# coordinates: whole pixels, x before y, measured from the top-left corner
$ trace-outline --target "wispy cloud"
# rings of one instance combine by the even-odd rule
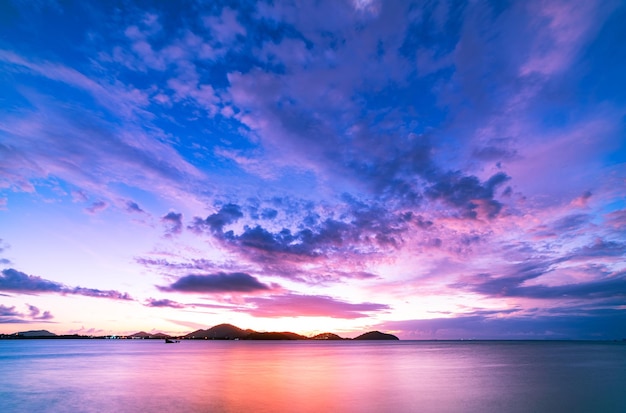
[[[30,275],[11,268],[1,270],[0,283],[0,291],[31,294],[52,293],[66,294],[100,298],[107,298],[119,300],[133,300],[128,293],[124,293],[114,290],[102,290],[90,288],[78,287],[70,287],[60,283],[42,278],[38,276]]]
[[[170,212],[160,219],[166,226],[166,237],[171,237],[180,234],[182,231],[183,225],[182,221],[183,215],[180,213]]]
[[[473,315],[430,319],[397,321],[381,323],[375,327],[387,331],[392,331],[405,339],[558,339],[615,339],[626,335],[626,317],[622,310],[607,309],[603,310],[590,311],[586,314],[547,314],[522,316],[496,317],[489,315]]]
[[[172,300],[166,299],[158,299],[150,298],[146,301],[145,305],[149,307],[166,308],[176,308],[176,309],[185,307],[185,305]]]
[[[248,298],[245,300],[247,304],[251,304],[253,308],[243,308],[239,310],[260,317],[325,317],[351,319],[366,317],[376,312],[385,311],[390,309],[389,305],[372,303],[352,303],[336,299],[328,296],[304,295],[289,293],[290,294],[276,295],[265,297],[258,297]]]
[[[39,322],[48,322],[54,318],[50,311],[42,311],[37,307],[32,305],[26,304],[27,310],[26,312],[21,312],[16,309],[15,306],[8,307],[0,304],[0,324],[15,324]]]

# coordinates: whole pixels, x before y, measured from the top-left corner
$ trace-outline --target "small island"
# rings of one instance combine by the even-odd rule
[[[358,336],[353,339],[340,337],[339,335],[328,332],[323,333],[310,337],[287,331],[283,332],[260,332],[249,329],[245,330],[230,324],[220,324],[207,329],[200,329],[181,336],[173,336],[162,333],[147,333],[143,331],[128,335],[90,336],[86,336],[74,334],[70,335],[57,335],[46,330],[35,330],[19,332],[11,334],[0,334],[0,339],[121,339],[144,340],[169,340],[173,339],[182,340],[327,340],[331,341],[344,340],[399,340],[398,336],[378,331],[373,331],[367,332]]]
[[[353,339],[356,340],[398,340],[400,339],[396,336],[391,334],[383,333],[379,331],[372,331],[365,333]]]

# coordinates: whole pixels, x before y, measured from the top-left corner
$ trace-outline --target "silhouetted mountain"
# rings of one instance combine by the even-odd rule
[[[336,334],[327,332],[326,333],[322,333],[315,336],[311,337],[311,339],[316,340],[346,340]]]
[[[199,329],[195,331],[194,331],[183,336],[183,338],[188,339],[200,338],[204,338],[206,335],[207,330],[203,329]]]
[[[237,327],[230,324],[221,324],[205,330],[201,329],[188,334],[183,337],[189,339],[200,339],[198,338],[207,339],[220,339],[224,340],[233,339],[239,339],[247,337],[253,330],[243,330]]]
[[[230,324],[220,324],[208,329],[200,329],[183,336],[177,337],[180,339],[202,339],[225,340],[347,340],[334,333],[325,332],[312,337],[308,337],[291,332],[259,332],[249,329],[245,330]],[[128,339],[159,339],[172,338],[172,336],[162,333],[149,333],[142,331],[126,336],[83,336],[75,334],[71,335],[57,335],[46,330],[31,330],[10,334],[0,334],[0,339],[30,339],[35,338],[66,339],[103,339],[107,338]],[[376,331],[371,331],[355,338],[355,340],[399,340],[397,336]]]
[[[396,336],[391,334],[384,333],[377,331],[372,331],[363,334],[353,339],[356,340],[398,340],[400,339]]]
[[[57,335],[46,330],[28,330],[30,331],[26,331],[15,333],[15,334],[20,337],[27,337],[31,338],[36,337],[53,337]]]
[[[162,333],[147,333],[143,331],[141,331],[128,336],[126,336],[131,338],[152,339],[162,339],[169,338],[170,336],[166,334]]]
[[[249,340],[305,340],[309,338],[292,332],[252,332],[247,335],[244,339]]]
[[[250,329],[244,330],[230,324],[221,324],[207,329],[200,329],[181,337],[185,339],[212,339],[231,340],[235,339],[248,340],[307,340],[311,339],[320,340],[345,340],[336,334],[327,332],[319,334],[311,338],[291,332],[258,332]],[[400,340],[395,336],[375,331],[363,334],[355,339],[360,340]]]

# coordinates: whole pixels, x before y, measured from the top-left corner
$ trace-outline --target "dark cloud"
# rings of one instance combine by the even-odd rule
[[[198,293],[231,293],[265,291],[271,290],[271,287],[262,283],[254,277],[245,273],[220,273],[205,275],[188,275],[180,278],[169,286],[156,286],[160,291],[169,291]]]
[[[271,232],[258,225],[254,227],[246,227],[239,236],[230,231],[222,235],[222,239],[232,244],[268,254],[264,256],[255,255],[260,261],[271,259],[274,254],[314,257],[324,256],[342,248],[348,248],[359,241],[361,231],[356,225],[331,219],[327,219],[314,229],[307,228],[294,233],[285,228],[278,232]]]
[[[606,309],[573,314],[495,317],[491,315],[478,315],[420,320],[410,320],[385,322],[376,326],[380,330],[392,332],[403,339],[565,339],[620,339],[626,337],[626,312],[619,310]]]
[[[258,225],[254,227],[246,227],[241,235],[235,235],[232,231],[224,234],[223,239],[241,246],[269,253],[284,253],[288,254],[313,256],[320,255],[315,249],[314,233],[307,229],[294,234],[288,229],[284,229],[277,233],[272,233]]]
[[[16,310],[15,306],[8,307],[0,304],[0,324],[30,323],[35,322],[47,322],[55,317],[48,311],[41,312],[40,308],[27,304],[26,303],[27,312],[23,313]]]
[[[541,285],[529,286],[517,286],[508,290],[506,295],[531,298],[544,299],[574,298],[587,299],[612,298],[619,298],[623,300],[623,304],[626,305],[626,278],[622,274],[612,278],[580,283],[552,286]]]
[[[162,217],[161,220],[166,226],[166,236],[169,237],[180,234],[182,231],[183,224],[182,221],[183,217],[182,213],[169,212],[169,213]]]
[[[261,211],[261,218],[268,220],[271,220],[277,217],[278,211],[274,209],[270,208],[266,208]]]
[[[390,142],[381,139],[373,129],[357,136],[356,142],[346,142],[338,145],[347,145],[343,158],[338,160],[340,163],[348,165],[361,181],[369,186],[376,196],[380,196],[406,206],[414,207],[420,205],[423,199],[422,186],[419,180],[430,181],[438,174],[439,169],[432,160],[432,147],[430,138],[426,136],[415,136],[410,133],[408,139],[396,139]]]
[[[28,309],[30,318],[34,319],[35,320],[49,320],[53,318],[53,317],[50,312],[51,311],[45,311],[42,313],[40,309],[35,306],[27,304]]]
[[[367,317],[368,313],[388,310],[391,308],[385,304],[367,303],[360,303],[356,304],[338,300],[328,296],[289,294],[266,297],[254,297],[246,299],[246,303],[252,304],[254,308],[240,310],[259,317],[325,317],[349,319],[353,319]]]
[[[257,132],[270,151],[277,151],[276,158],[288,159],[297,164],[312,165],[330,181],[351,181],[373,198],[412,208],[422,206],[424,199],[443,199],[453,208],[461,209],[461,217],[475,216],[478,208],[470,202],[477,200],[484,204],[486,217],[495,217],[503,207],[494,197],[495,182],[481,183],[477,177],[452,170],[438,164],[433,155],[445,141],[435,133],[415,134],[406,119],[415,119],[414,106],[415,93],[409,93],[400,85],[407,79],[393,81],[385,69],[386,76],[373,80],[381,89],[372,90],[372,83],[351,82],[353,73],[343,73],[337,87],[345,88],[342,93],[353,98],[321,102],[320,90],[327,90],[329,81],[327,71],[316,75],[314,69],[307,79],[320,81],[319,86],[294,84],[302,78],[282,73],[269,74],[261,70],[254,70],[249,73],[228,76],[235,104],[251,115],[246,119],[253,120],[249,127]],[[393,35],[387,40],[398,43],[395,48],[389,44],[386,50],[398,50],[402,45],[401,37]],[[386,13],[403,15],[402,6],[385,6]],[[353,61],[347,48],[342,47],[336,58]],[[276,102],[294,102],[293,89],[298,89],[297,104],[276,104]],[[391,35],[398,30],[389,19],[386,23]],[[494,147],[504,147],[504,142],[495,141],[488,144]],[[376,41],[370,45],[374,52],[382,45]],[[432,118],[442,119],[444,113],[431,113]],[[386,58],[401,58],[398,53],[389,53]],[[368,62],[368,67],[378,66],[379,61]],[[366,101],[369,109],[364,113],[362,106]],[[301,73],[301,67],[291,67],[297,73]],[[358,44],[354,48],[361,50],[366,45]],[[421,85],[417,88],[430,88],[431,84]],[[353,39],[364,39],[363,32]],[[408,75],[403,69],[396,74]],[[313,53],[308,53],[313,60],[317,57]],[[430,189],[430,198],[423,192]],[[329,39],[317,39],[325,44]],[[398,63],[397,69],[407,66]],[[334,71],[331,77],[340,75]]]
[[[88,207],[84,210],[90,214],[95,214],[100,212],[104,210],[108,207],[108,203],[104,201],[101,200],[99,201],[94,202]]]
[[[343,253],[358,254],[371,250],[373,246],[398,248],[402,243],[402,233],[407,230],[413,217],[411,212],[394,214],[377,205],[368,205],[346,195],[345,200],[347,209],[341,220],[333,218],[301,220],[295,229],[283,228],[279,230],[271,231],[259,224],[252,226],[245,225],[242,232],[237,233],[232,230],[224,232],[222,227],[227,223],[242,217],[241,208],[237,205],[229,204],[228,209],[224,209],[204,220],[196,219],[195,227],[209,225],[213,235],[227,246],[248,256],[256,262],[276,262],[282,260],[296,260],[322,258]],[[284,200],[280,200],[280,204],[290,205]],[[310,213],[305,217],[311,217]],[[419,221],[426,226],[425,222]]]
[[[77,295],[92,297],[117,299],[120,300],[133,300],[127,293],[123,293],[113,290],[101,290],[89,288],[77,287],[71,287],[36,276],[30,275],[11,268],[2,270],[0,278],[0,291],[11,291],[28,294],[47,293],[55,293]]]
[[[550,263],[530,263],[518,266],[515,275],[495,277],[490,274],[478,274],[472,277],[466,277],[460,282],[452,285],[452,287],[459,287],[490,296],[499,297],[519,297],[539,299],[558,299],[571,298],[592,300],[607,298],[623,298],[626,305],[626,273],[611,274],[603,278],[587,282],[558,285],[524,285],[525,282],[539,277],[553,270]]]
[[[221,233],[226,225],[236,222],[244,216],[239,205],[233,204],[226,204],[216,213],[209,216],[204,220],[196,217],[191,227],[190,228],[199,233],[207,227],[212,233]]]
[[[140,213],[145,213],[145,212],[136,202],[128,200],[126,203],[126,208],[127,212]]]
[[[66,288],[62,284],[47,280],[37,276],[28,275],[24,273],[11,268],[2,270],[0,278],[0,290],[5,291],[12,291],[29,293],[36,292],[62,292]]]
[[[482,183],[474,176],[464,176],[459,172],[444,174],[431,186],[426,190],[426,194],[430,199],[437,200],[442,200],[451,205],[459,208],[463,217],[474,219],[478,217],[478,211],[479,207],[483,207],[488,218],[493,218],[498,215],[503,205],[494,199],[494,190],[500,185],[511,178],[502,172],[498,173],[489,178],[486,182]]]
[[[186,306],[185,305],[172,300],[166,299],[158,299],[150,298],[146,301],[145,305],[149,307],[168,308],[183,308]]]

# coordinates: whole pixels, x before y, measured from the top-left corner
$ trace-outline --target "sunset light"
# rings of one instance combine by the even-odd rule
[[[128,335],[142,331],[180,336],[223,323],[263,332],[293,332],[307,336],[328,332],[351,338],[376,329],[404,339],[587,339],[620,340],[626,337],[626,102],[625,5],[618,1],[421,2],[369,0],[331,1],[37,2],[3,1],[0,10],[0,334],[43,329],[55,334]],[[279,392],[281,383],[267,382],[268,392]]]

